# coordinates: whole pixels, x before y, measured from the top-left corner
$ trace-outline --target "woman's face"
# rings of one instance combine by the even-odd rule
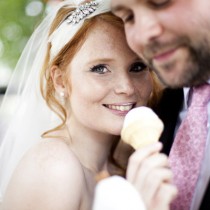
[[[130,49],[127,44],[123,31],[108,23],[103,22],[102,24],[97,24],[88,35],[86,40],[71,62],[68,67],[69,74],[69,81],[71,85],[70,99],[70,117],[72,121],[83,127],[104,133],[119,135],[121,130],[124,118],[127,112],[134,107],[146,105],[152,90],[152,81],[151,76],[145,65],[142,62]]]

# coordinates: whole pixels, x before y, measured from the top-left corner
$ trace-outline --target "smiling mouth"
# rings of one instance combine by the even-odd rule
[[[123,104],[119,105],[114,105],[104,104],[104,106],[112,110],[121,111],[129,111],[135,107],[135,103],[129,103],[131,104],[127,104],[121,105]]]
[[[172,54],[173,56],[174,52],[178,49],[176,48],[170,50],[157,54],[159,55],[154,56],[154,60],[160,61],[163,60],[168,59]]]

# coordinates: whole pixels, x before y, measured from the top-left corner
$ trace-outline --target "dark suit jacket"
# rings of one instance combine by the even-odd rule
[[[163,95],[158,106],[154,108],[154,110],[162,120],[164,124],[164,130],[160,138],[160,140],[163,144],[163,152],[168,155],[169,155],[170,150],[174,139],[174,133],[178,117],[179,111],[181,110],[183,102],[183,89],[168,89],[168,88],[164,90]],[[200,207],[198,210],[210,210],[210,181],[209,183],[204,196]]]

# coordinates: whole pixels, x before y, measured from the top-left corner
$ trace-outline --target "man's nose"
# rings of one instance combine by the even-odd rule
[[[127,29],[128,31],[126,31],[127,35],[128,42],[133,50],[136,51],[138,47],[143,47],[148,44],[153,40],[158,39],[156,38],[160,37],[163,32],[163,28],[160,20],[159,20],[157,15],[152,11],[145,10],[147,11],[136,11],[135,14],[135,18],[133,23],[131,27]]]

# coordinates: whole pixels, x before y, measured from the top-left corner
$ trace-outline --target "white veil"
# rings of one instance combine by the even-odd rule
[[[20,159],[29,148],[41,140],[42,133],[56,126],[60,123],[60,119],[48,108],[40,92],[40,85],[39,83],[40,71],[44,61],[48,42],[48,33],[51,25],[58,11],[62,6],[67,5],[74,8],[82,1],[80,0],[66,0],[58,5],[58,7],[51,11],[34,32],[28,42],[17,64],[3,100],[0,109],[0,141],[1,145],[0,150],[0,201],[1,203],[5,191],[12,174]],[[102,8],[95,15],[108,11],[107,4],[108,0],[95,0],[102,4]],[[73,36],[75,32],[69,36]]]

